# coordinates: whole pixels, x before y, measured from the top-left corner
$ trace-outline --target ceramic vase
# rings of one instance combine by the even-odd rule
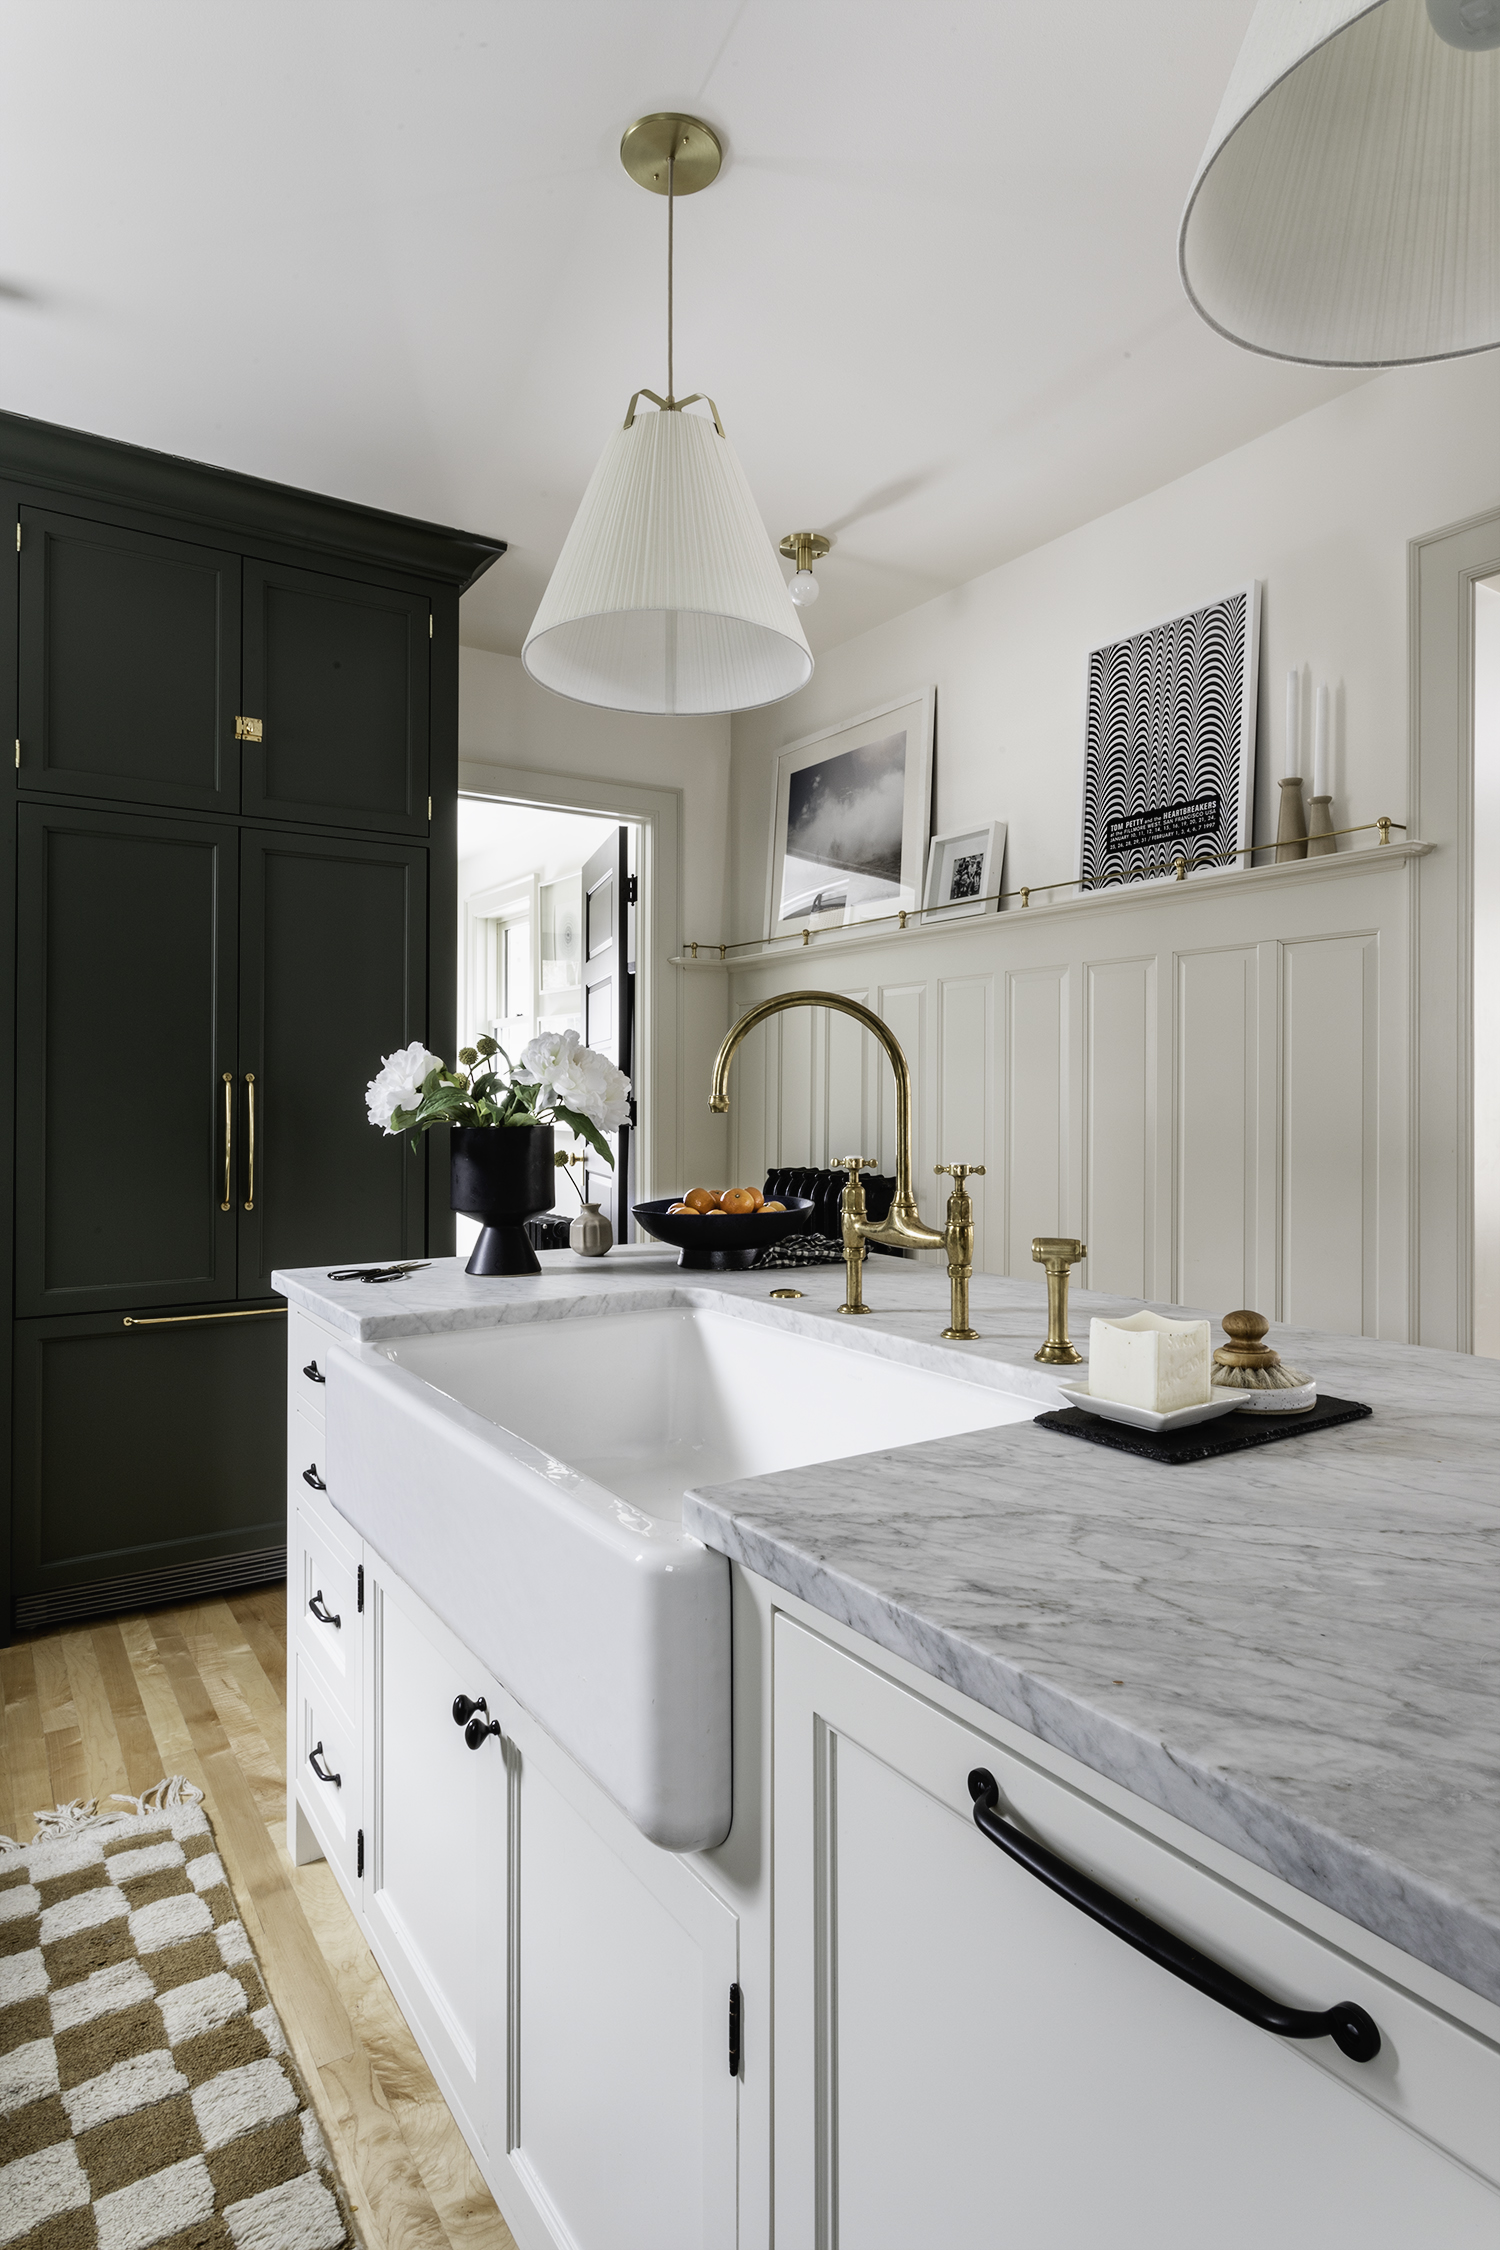
[[[611,1222],[595,1203],[585,1203],[571,1224],[569,1231],[569,1247],[579,1255],[595,1257],[605,1255],[612,1246],[614,1238]]]
[[[539,1261],[524,1230],[525,1221],[550,1212],[555,1198],[554,1133],[551,1125],[451,1128],[451,1199],[453,1210],[480,1223],[482,1231],[464,1271],[473,1276],[486,1277],[540,1273]]]

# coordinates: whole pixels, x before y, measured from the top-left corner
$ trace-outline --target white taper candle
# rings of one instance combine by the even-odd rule
[[[1325,683],[1318,688],[1314,745],[1313,796],[1330,796],[1329,733],[1329,719],[1330,713],[1329,690]]]
[[[1300,673],[1296,668],[1288,672],[1286,699],[1286,727],[1284,751],[1284,776],[1289,779],[1300,776]]]

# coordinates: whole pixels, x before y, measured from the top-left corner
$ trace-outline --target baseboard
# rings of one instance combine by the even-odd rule
[[[154,1571],[67,1586],[49,1592],[17,1596],[13,1605],[16,1630],[29,1630],[59,1622],[187,1600],[199,1594],[256,1586],[281,1580],[286,1576],[286,1547],[281,1545]]]

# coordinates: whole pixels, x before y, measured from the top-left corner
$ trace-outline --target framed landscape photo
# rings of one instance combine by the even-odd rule
[[[923,903],[926,920],[997,910],[1002,887],[1007,823],[993,822],[983,826],[930,839]]]
[[[766,917],[766,938],[891,915],[920,904],[930,814],[934,691],[926,687],[788,747],[778,756],[772,814]]]
[[[1260,609],[1258,582],[1090,653],[1080,852],[1080,887],[1085,891],[1146,881],[1173,881],[1179,853],[1191,873],[1240,864],[1235,855],[1249,846],[1253,788]]]

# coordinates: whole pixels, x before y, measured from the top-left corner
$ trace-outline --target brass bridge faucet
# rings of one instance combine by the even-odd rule
[[[1079,1364],[1083,1356],[1072,1343],[1068,1331],[1068,1298],[1070,1267],[1088,1255],[1086,1245],[1078,1238],[1033,1238],[1032,1253],[1034,1261],[1042,1264],[1046,1275],[1048,1295],[1048,1332],[1044,1344],[1034,1355],[1039,1362],[1062,1365]]]
[[[969,1291],[973,1251],[973,1209],[962,1183],[966,1177],[984,1173],[982,1166],[936,1167],[955,1178],[944,1230],[929,1229],[920,1218],[912,1177],[912,1082],[904,1050],[884,1022],[864,1005],[833,992],[796,991],[768,1000],[750,1009],[728,1032],[714,1065],[710,1110],[728,1113],[728,1068],[747,1033],[776,1014],[800,1007],[832,1009],[852,1017],[876,1039],[890,1061],[896,1084],[896,1185],[890,1209],[883,1221],[869,1218],[860,1173],[875,1161],[857,1156],[837,1161],[850,1175],[840,1204],[846,1272],[846,1299],[839,1312],[854,1315],[871,1311],[862,1298],[862,1271],[868,1243],[877,1242],[899,1249],[941,1249],[947,1253],[951,1290],[951,1322],[943,1336],[968,1341],[979,1333],[969,1325]]]

